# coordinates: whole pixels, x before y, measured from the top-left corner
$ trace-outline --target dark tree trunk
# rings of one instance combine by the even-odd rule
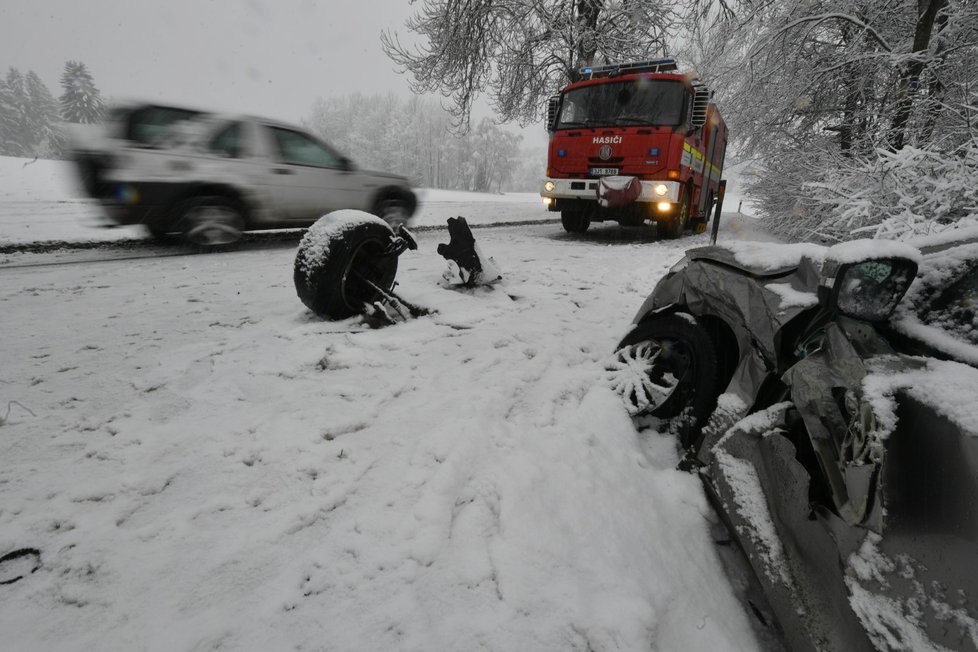
[[[851,157],[856,128],[857,118],[858,94],[857,81],[854,79],[850,79],[847,85],[847,90],[842,122],[840,129],[840,148],[843,155],[847,158]]]
[[[579,68],[593,64],[597,49],[596,30],[599,16],[603,7],[603,0],[577,0],[576,7],[576,19],[578,30],[578,39],[576,57],[576,64],[571,72],[571,77],[573,81],[580,79]]]
[[[938,74],[932,74],[930,84],[928,100],[927,116],[923,130],[923,138],[928,141],[932,136],[939,116],[942,111],[943,102],[946,94],[946,88]],[[935,52],[938,70],[943,67],[947,56],[947,44],[946,39],[942,37],[942,33],[948,22],[948,15],[945,11],[937,16],[934,33],[936,41]]]
[[[913,109],[914,96],[918,91],[921,75],[925,67],[925,63],[921,58],[910,62],[904,68],[899,81],[896,108],[890,130],[890,147],[894,152],[902,148],[906,141],[908,123]],[[918,18],[914,35],[913,52],[922,55],[928,50],[936,19],[940,11],[946,6],[947,0],[918,0]]]

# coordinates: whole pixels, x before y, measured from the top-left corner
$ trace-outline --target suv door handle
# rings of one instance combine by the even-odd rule
[[[286,168],[274,168],[273,167],[272,172],[276,174],[294,174],[294,171],[290,169]]]

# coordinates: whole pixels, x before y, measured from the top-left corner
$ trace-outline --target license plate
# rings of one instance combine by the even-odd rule
[[[591,167],[590,170],[590,176],[613,176],[618,174],[618,168],[598,167]]]

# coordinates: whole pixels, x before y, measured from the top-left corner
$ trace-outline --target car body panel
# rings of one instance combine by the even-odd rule
[[[752,269],[749,274],[729,273],[733,270],[744,270],[745,266],[737,263],[730,251],[722,247],[712,246],[690,250],[687,255],[689,262],[685,268],[662,279],[632,321],[636,325],[653,313],[666,310],[683,310],[697,316],[716,317],[731,327],[738,346],[737,362],[730,385],[726,391],[734,393],[744,401],[745,409],[751,406],[760,386],[771,372],[777,368],[781,329],[803,312],[813,309],[817,304],[818,269],[814,261],[802,256],[795,265],[778,267],[775,271]]]

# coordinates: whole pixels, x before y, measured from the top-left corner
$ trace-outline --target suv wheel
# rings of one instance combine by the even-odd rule
[[[169,234],[173,232],[173,229],[168,226],[168,224],[161,220],[151,220],[144,223],[152,239],[163,242],[168,239]]]
[[[240,211],[224,198],[216,197],[202,197],[188,201],[180,213],[179,229],[189,243],[203,247],[210,247],[230,244],[240,240],[245,224]]]

